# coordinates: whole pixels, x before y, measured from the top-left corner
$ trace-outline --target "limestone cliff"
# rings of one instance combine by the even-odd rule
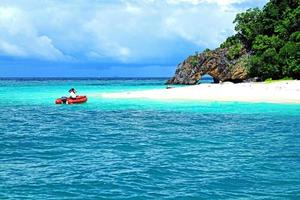
[[[213,77],[215,82],[223,81],[241,82],[249,77],[248,75],[248,71],[246,68],[246,61],[249,55],[244,48],[242,49],[238,58],[230,59],[229,52],[227,48],[219,48],[212,51],[206,51],[202,53],[193,56],[189,56],[188,58],[178,65],[175,74],[166,84],[186,84],[188,85],[197,84],[203,75],[208,74]]]

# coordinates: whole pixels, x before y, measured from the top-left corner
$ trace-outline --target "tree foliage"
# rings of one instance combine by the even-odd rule
[[[268,78],[277,79],[285,77],[291,77],[296,79],[300,79],[300,4],[300,0],[270,0],[264,7],[263,9],[253,8],[237,15],[234,21],[237,34],[227,39],[220,47],[229,49],[229,57],[236,58],[241,43],[251,54],[249,61],[249,71],[251,76],[257,76],[266,79]]]

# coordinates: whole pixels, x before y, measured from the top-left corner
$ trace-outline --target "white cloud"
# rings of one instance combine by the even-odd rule
[[[127,0],[105,1],[78,0],[68,1],[56,1],[48,0],[42,1],[28,0],[24,1],[20,0],[1,0],[0,5],[0,54],[4,55],[28,58],[35,58],[51,60],[67,60],[70,56],[79,61],[100,61],[135,62],[146,60],[153,60],[179,54],[189,54],[186,49],[194,45],[195,51],[207,48],[214,48],[228,36],[233,33],[233,19],[238,10],[233,7],[234,3],[248,2],[251,0]]]
[[[231,31],[233,28],[232,20],[235,14],[231,12],[224,12],[221,8],[215,9],[215,14],[211,17],[211,7],[207,6],[203,6],[201,9],[201,12],[199,12],[198,8],[182,9],[176,9],[168,16],[164,20],[166,34],[172,33],[177,35],[199,46],[203,47],[207,47],[211,48],[219,45],[220,41],[224,40],[227,35],[222,34],[229,31],[229,35],[230,34],[234,33]]]
[[[213,4],[219,7],[217,8],[219,9],[226,10],[231,9],[233,4],[238,3],[242,3],[246,1],[247,0],[168,0],[166,1],[170,4],[187,4],[198,5],[209,4]]]
[[[27,18],[25,14],[19,9],[12,7],[0,7],[0,30],[1,28],[0,37],[0,54],[6,54],[11,56],[24,57],[33,57],[41,59],[54,60],[59,60],[67,58],[57,49],[54,46],[51,39],[44,35],[39,35],[35,28]]]
[[[22,49],[16,45],[8,43],[7,41],[0,40],[0,47],[1,51],[5,54],[16,56],[25,57],[26,55],[26,54],[23,49]]]

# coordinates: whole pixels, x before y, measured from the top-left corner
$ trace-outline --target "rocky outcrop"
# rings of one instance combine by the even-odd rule
[[[215,82],[223,81],[241,82],[249,78],[247,69],[246,68],[246,61],[249,56],[245,49],[241,50],[239,58],[235,59],[229,59],[229,52],[227,48],[219,48],[212,51],[207,51],[193,56],[189,56],[188,58],[178,65],[174,77],[168,80],[166,84],[185,84],[190,85],[197,84],[203,75],[208,74],[212,76]]]

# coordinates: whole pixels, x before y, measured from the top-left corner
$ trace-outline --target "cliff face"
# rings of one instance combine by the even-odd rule
[[[211,51],[204,52],[200,54],[193,56],[189,56],[188,58],[178,65],[175,74],[166,84],[185,84],[190,85],[197,84],[203,75],[208,74],[213,77],[215,82],[223,81],[241,82],[248,78],[248,71],[246,68],[246,60],[249,56],[244,49],[241,52],[241,57],[234,59],[229,59],[229,52],[227,48],[218,48],[218,49]]]

